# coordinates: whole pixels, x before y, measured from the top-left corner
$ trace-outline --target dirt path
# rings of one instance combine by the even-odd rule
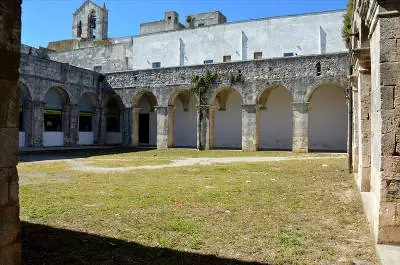
[[[142,166],[126,167],[102,167],[90,165],[90,161],[86,161],[82,159],[68,159],[63,162],[67,162],[70,166],[72,170],[93,173],[104,173],[123,172],[127,172],[137,170],[151,170],[169,168],[174,168],[197,165],[210,165],[218,163],[226,164],[227,163],[238,163],[243,162],[247,163],[270,162],[284,161],[297,160],[306,160],[327,159],[327,157],[225,157],[221,158],[188,158],[184,159],[174,160],[169,164],[157,165]],[[329,157],[329,159],[342,158],[342,156],[336,156],[334,157]]]

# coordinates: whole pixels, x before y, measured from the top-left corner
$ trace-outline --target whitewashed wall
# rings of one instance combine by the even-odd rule
[[[93,132],[79,132],[79,139],[78,144],[81,145],[92,145],[94,142],[94,136]]]
[[[54,146],[63,146],[64,144],[64,133],[62,132],[43,132],[43,146],[47,147]]]
[[[109,145],[118,144],[122,144],[122,133],[120,132],[107,132],[106,137],[106,144],[111,144]]]
[[[19,134],[19,147],[25,147],[25,132],[20,131]]]
[[[291,52],[301,55],[318,54],[322,52],[330,53],[335,52],[342,52],[346,50],[341,35],[343,11],[329,12],[263,19],[223,24],[214,26],[160,33],[134,37],[132,49],[133,57],[133,70],[151,68],[151,62],[161,62],[162,67],[185,65],[203,64],[204,60],[212,60],[216,63],[223,62],[223,55],[232,55],[232,61],[253,59],[253,52],[263,52],[263,58],[282,57],[284,53]]]
[[[310,102],[309,121],[309,149],[320,150],[346,151],[347,146],[347,122],[348,118],[346,100],[344,91],[341,88],[333,86],[325,85],[317,89],[313,95]]]
[[[269,96],[266,106],[266,109],[260,111],[260,116],[259,120],[260,124],[259,147],[262,149],[277,149],[292,150],[292,127],[293,121],[292,114],[293,112],[291,103],[293,102],[290,93],[284,88],[278,88],[273,90]]]
[[[242,99],[239,93],[234,91],[229,94],[227,102],[225,111],[219,111],[219,106],[217,101],[215,113],[215,128],[214,143],[215,147],[237,148],[241,148],[242,140],[242,111],[241,109]]]
[[[196,133],[197,129],[197,125],[196,123],[197,119],[196,102],[196,97],[192,95],[188,107],[188,111],[183,111],[183,105],[179,97],[176,98],[174,106],[175,107],[174,112],[174,142],[175,146],[180,147],[195,147],[196,145],[197,137]]]

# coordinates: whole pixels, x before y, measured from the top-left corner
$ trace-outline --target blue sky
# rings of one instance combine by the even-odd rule
[[[179,13],[181,23],[184,23],[185,15],[209,11],[218,10],[222,12],[227,18],[228,22],[258,18],[294,14],[341,9],[345,9],[347,0],[144,0],[106,0],[106,5],[109,10],[109,37],[118,37],[138,35],[140,23],[154,21],[163,19],[164,12],[168,10],[174,10]],[[72,14],[85,0],[23,0],[22,9],[22,42],[35,47],[40,46],[46,47],[49,41],[68,39],[72,38]],[[103,5],[104,0],[93,0],[96,4]]]

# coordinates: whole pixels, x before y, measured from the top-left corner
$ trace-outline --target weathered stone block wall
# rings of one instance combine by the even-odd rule
[[[16,166],[17,162],[18,147],[18,107],[19,103],[18,72],[20,52],[21,6],[21,2],[17,0],[2,0],[0,7],[0,55],[2,62],[8,63],[0,63],[0,90],[1,94],[0,99],[0,159],[0,264],[5,265],[13,265],[21,263],[20,257],[19,218],[18,177]]]

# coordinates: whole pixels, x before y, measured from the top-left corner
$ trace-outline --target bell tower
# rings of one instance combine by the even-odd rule
[[[108,11],[104,3],[103,8],[94,3],[90,0],[86,0],[81,7],[76,10],[73,15],[73,39],[84,40],[106,40],[108,37]]]

